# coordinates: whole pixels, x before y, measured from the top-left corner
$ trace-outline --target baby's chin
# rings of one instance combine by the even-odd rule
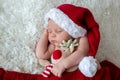
[[[57,47],[60,47],[60,43],[55,43],[53,44]]]

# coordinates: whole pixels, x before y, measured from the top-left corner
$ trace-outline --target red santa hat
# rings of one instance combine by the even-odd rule
[[[70,4],[63,4],[61,5],[56,8],[51,9],[46,15],[45,18],[45,24],[48,25],[48,19],[51,19],[58,25],[63,29],[68,32],[68,34],[72,36],[74,38],[76,38],[84,36],[87,34],[88,39],[89,43],[90,49],[89,55],[91,56],[95,56],[97,51],[100,39],[99,26],[96,22],[92,14],[88,9],[78,6],[77,6]]]

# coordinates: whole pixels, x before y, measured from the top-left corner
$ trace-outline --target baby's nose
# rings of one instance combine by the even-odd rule
[[[55,37],[57,35],[55,33],[51,33],[51,37]]]

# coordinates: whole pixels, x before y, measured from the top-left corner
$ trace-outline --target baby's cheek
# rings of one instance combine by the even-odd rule
[[[57,44],[61,44],[63,40],[59,38],[57,40]]]
[[[48,36],[48,40],[50,43],[51,37]]]

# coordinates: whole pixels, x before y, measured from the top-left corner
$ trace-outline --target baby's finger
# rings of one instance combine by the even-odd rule
[[[61,73],[58,73],[57,76],[60,77],[61,77]]]
[[[45,32],[48,33],[48,29],[46,27]]]
[[[52,69],[51,72],[56,76],[58,76],[58,73]]]
[[[51,71],[54,75],[55,73],[55,72],[52,68]]]
[[[57,72],[56,74],[53,70],[52,73],[52,74],[56,76],[57,76]]]

